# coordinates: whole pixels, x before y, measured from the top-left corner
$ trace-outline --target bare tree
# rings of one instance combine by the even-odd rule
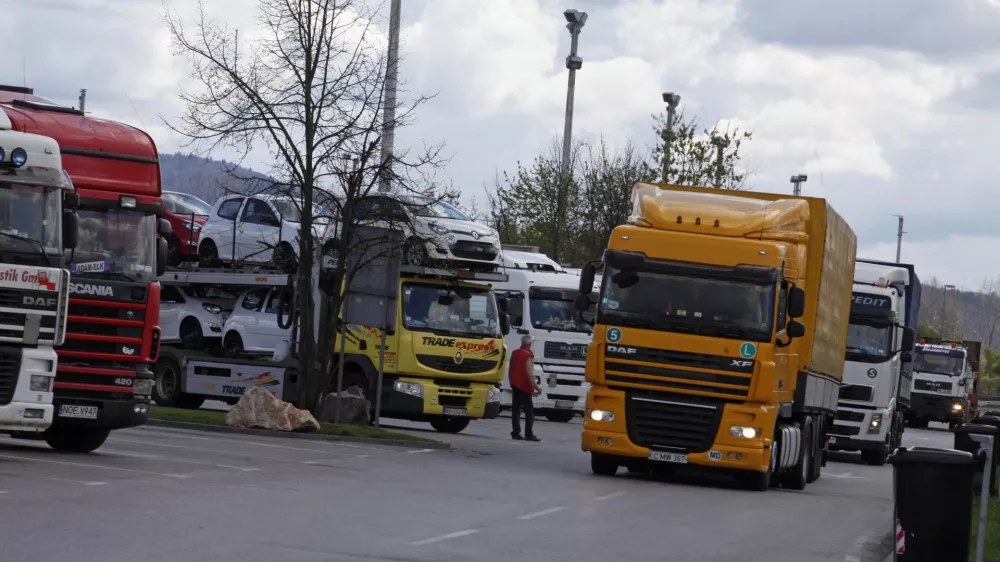
[[[258,184],[260,190],[281,195],[298,208],[301,218],[297,252],[296,309],[313,312],[315,305],[312,277],[317,238],[333,270],[330,310],[340,311],[340,284],[349,274],[345,270],[353,226],[359,224],[354,209],[378,184],[380,178],[388,178],[391,190],[416,189],[424,178],[424,168],[439,164],[440,145],[431,147],[413,159],[406,151],[393,150],[391,160],[381,159],[385,72],[387,65],[386,43],[375,26],[375,13],[360,2],[349,0],[259,0],[254,41],[241,40],[240,32],[210,18],[200,2],[196,19],[191,27],[167,7],[164,19],[170,30],[176,54],[186,57],[192,68],[192,81],[179,94],[187,109],[179,124],[170,126],[206,154],[218,149],[237,150],[245,156],[256,146],[266,147],[274,161],[271,172],[276,181]],[[315,328],[312,314],[299,314],[297,327],[299,344],[300,406],[316,409],[327,384],[334,336],[324,333],[325,376],[318,372]],[[426,98],[422,97],[397,106],[394,127],[403,126]],[[314,228],[318,217],[332,215],[339,230],[330,239]]]
[[[997,349],[997,339],[1000,335],[1000,299],[1000,277],[985,280],[981,286],[979,295],[979,313],[983,330],[982,336],[984,347],[991,349]]]

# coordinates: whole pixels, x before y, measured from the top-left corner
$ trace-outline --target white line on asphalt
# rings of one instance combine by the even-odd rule
[[[237,456],[245,458],[268,460],[279,462],[295,462],[295,461],[285,458],[256,455],[250,455],[244,452],[226,451],[225,450],[201,448],[150,442],[113,437],[108,440],[156,447],[186,450],[196,452],[203,452],[219,454],[230,456]]]
[[[225,464],[198,461],[186,459],[169,458],[158,455],[144,454],[107,450],[102,449],[101,453],[116,456],[133,457],[147,459],[155,459],[170,462],[230,469],[242,472],[260,472],[260,468],[243,467]]]
[[[418,450],[412,450],[407,452],[407,454],[416,454],[432,452],[435,450],[433,449],[422,449]]]
[[[188,431],[157,431],[152,427],[145,427],[140,431],[149,431],[186,438],[226,443],[242,444],[296,450],[303,450],[316,452],[318,449],[309,449],[276,444],[262,443],[246,439],[223,439],[200,436]],[[320,442],[327,446],[370,450],[390,450],[383,447],[368,446],[342,442],[328,441]],[[274,439],[274,437],[270,437],[264,436],[265,438]],[[246,437],[256,437],[251,434]]]
[[[421,546],[443,541],[471,535],[479,532],[478,530],[472,529],[465,530],[426,539],[421,540],[409,543],[410,546]]]
[[[537,512],[520,516],[516,519],[523,520],[528,520],[543,516],[561,511],[565,509],[565,507],[555,507],[551,508]]]
[[[29,477],[62,482],[66,482],[88,486],[96,486],[105,485],[107,482],[97,481],[85,481],[70,479],[56,477],[46,476],[33,475]]]
[[[847,555],[849,556],[845,556],[845,562],[860,562],[860,558],[859,558],[855,556]]]
[[[822,475],[840,479],[860,479],[867,480],[867,477],[859,476],[853,476],[852,473],[835,474],[827,472],[822,472]]]
[[[0,455],[0,458],[33,462],[38,462],[88,468],[94,468],[117,471],[137,473],[168,477],[181,479],[190,478],[192,475],[182,474],[161,473],[153,471],[115,467],[85,463],[81,463],[65,461],[59,461],[48,459],[42,459],[30,457],[25,457],[13,455]]]
[[[624,495],[627,492],[623,491],[618,491],[620,492],[616,492],[601,496],[595,498],[596,501],[603,501],[607,500]]]

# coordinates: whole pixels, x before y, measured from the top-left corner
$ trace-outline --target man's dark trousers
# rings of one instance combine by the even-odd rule
[[[529,437],[533,435],[533,428],[534,414],[532,398],[532,394],[517,388],[512,388],[512,436],[517,436],[521,435],[520,420],[520,413],[523,408],[525,415],[525,435]]]

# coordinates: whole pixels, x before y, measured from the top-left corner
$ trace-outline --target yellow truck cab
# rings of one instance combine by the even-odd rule
[[[505,274],[408,266],[401,266],[397,293],[395,331],[387,334],[381,395],[381,416],[428,422],[439,432],[461,432],[472,419],[498,417],[500,402],[498,383],[502,380],[506,355],[503,336],[509,331],[509,323],[489,283],[506,281]],[[355,386],[373,390],[376,381],[382,333],[379,327],[352,325],[347,326],[344,348],[344,388]],[[370,400],[375,404],[374,393],[369,393]],[[340,338],[335,351],[340,352]]]
[[[586,380],[590,383],[581,448],[591,454],[592,471],[601,475],[613,475],[622,465],[632,471],[669,471],[684,464],[733,470],[755,489],[764,490],[776,484],[797,489],[818,478],[824,458],[827,427],[835,415],[844,362],[857,238],[848,225],[823,199],[639,183],[633,189],[633,211],[628,223],[613,230],[605,255],[593,340],[587,353]],[[577,309],[588,307],[596,268],[592,263],[582,271]]]

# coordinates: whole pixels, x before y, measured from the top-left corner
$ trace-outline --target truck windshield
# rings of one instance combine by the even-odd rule
[[[553,288],[531,287],[529,291],[529,309],[532,328],[567,332],[592,333],[594,328],[583,320],[592,320],[594,315],[593,304],[591,310],[580,315],[574,307],[574,300],[579,291]]]
[[[771,340],[775,300],[776,284],[756,283],[745,280],[733,280],[633,270],[619,271],[608,265],[603,275],[603,285],[598,314],[601,323],[672,332],[691,333],[723,338],[742,339],[765,342]]]
[[[403,289],[403,318],[405,327],[410,330],[419,331],[427,331],[444,335],[472,337],[501,337],[500,332],[499,317],[493,292],[488,289],[473,289],[466,287],[446,287],[438,285],[407,283]]]
[[[66,255],[71,257],[70,270],[73,275],[103,278],[117,278],[138,282],[155,282],[156,216],[137,211],[113,209],[91,210],[79,210],[79,241],[76,250]]]
[[[885,362],[892,353],[892,326],[887,324],[853,322],[849,325],[846,352],[846,359],[850,361],[869,362]]]
[[[965,357],[963,351],[945,352],[935,352],[923,350],[918,350],[916,354],[913,371],[916,372],[938,374],[952,376],[961,376],[963,373]]]
[[[53,187],[30,186],[0,181],[0,253],[11,252],[41,255],[44,249],[45,254],[58,256],[62,252],[61,243],[61,189]]]

